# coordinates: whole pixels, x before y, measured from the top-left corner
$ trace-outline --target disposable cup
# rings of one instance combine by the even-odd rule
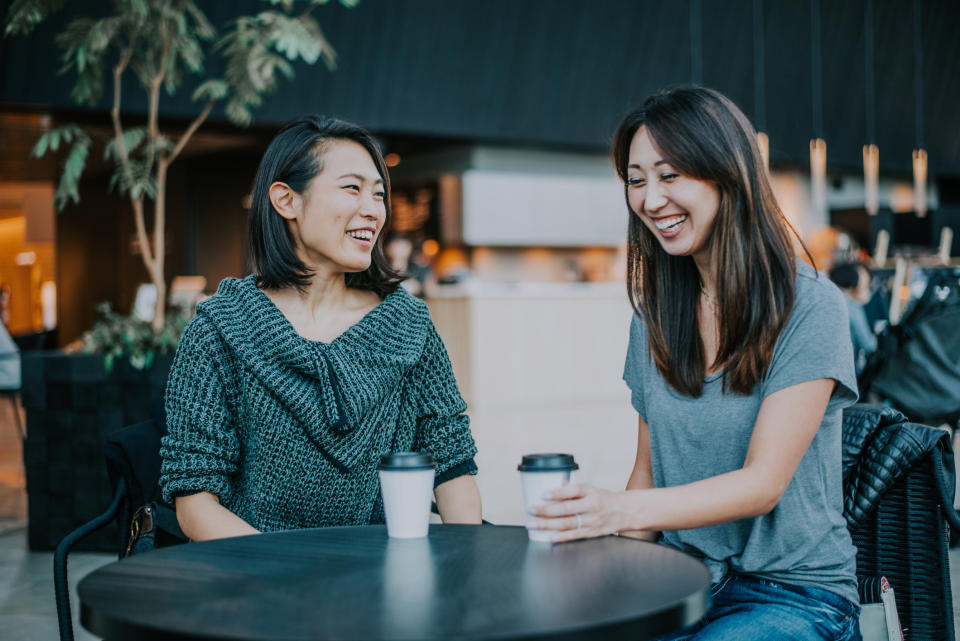
[[[393,538],[418,538],[427,536],[430,516],[435,468],[435,462],[430,454],[414,452],[399,452],[383,456],[378,467],[384,510],[386,518],[388,535]]]
[[[550,542],[552,531],[546,530],[529,529],[535,518],[529,512],[531,508],[548,502],[542,497],[546,492],[560,487],[572,481],[574,472],[579,468],[572,455],[568,454],[548,453],[525,455],[517,469],[521,472],[521,479],[529,540],[540,542]]]

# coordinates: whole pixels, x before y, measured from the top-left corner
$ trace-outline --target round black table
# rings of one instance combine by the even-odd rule
[[[661,546],[622,537],[611,537],[560,544],[529,543],[522,527],[431,525],[428,538],[416,540],[390,540],[383,526],[333,528],[290,531],[189,544],[155,550],[104,566],[84,578],[78,586],[83,626],[110,641],[129,639],[330,640],[567,639],[650,638],[692,622],[704,613],[708,601],[709,571],[698,560]]]

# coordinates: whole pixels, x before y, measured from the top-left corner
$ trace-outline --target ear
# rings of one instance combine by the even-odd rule
[[[270,201],[274,209],[284,218],[290,220],[296,219],[300,209],[301,196],[285,183],[281,182],[274,182],[270,187],[268,192]]]

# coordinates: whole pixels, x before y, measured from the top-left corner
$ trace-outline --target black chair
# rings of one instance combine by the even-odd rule
[[[78,541],[116,520],[120,525],[119,558],[124,557],[141,550],[186,542],[187,538],[180,529],[173,508],[161,502],[158,483],[160,474],[160,440],[163,434],[162,425],[152,420],[137,424],[109,434],[106,438],[104,450],[110,483],[114,491],[112,502],[104,513],[66,535],[57,546],[54,556],[54,586],[61,641],[72,641],[74,637],[69,599],[67,575],[67,558],[71,549]]]
[[[960,519],[953,507],[955,478],[952,446],[949,433],[941,429],[909,422],[901,413],[888,407],[857,405],[845,410],[843,435],[845,516],[857,551],[857,574],[861,588],[880,576],[886,577],[894,589],[902,628],[906,638],[932,641],[955,640],[949,562],[950,527],[960,528]],[[865,603],[871,600],[865,592],[860,598]]]

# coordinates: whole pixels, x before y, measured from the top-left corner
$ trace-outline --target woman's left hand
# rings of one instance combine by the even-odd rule
[[[569,484],[550,492],[545,496],[545,500],[553,501],[535,507],[530,510],[531,515],[537,517],[528,527],[545,530],[554,530],[552,540],[556,542],[603,536],[616,533],[628,527],[623,508],[623,493],[610,491],[583,484]]]

